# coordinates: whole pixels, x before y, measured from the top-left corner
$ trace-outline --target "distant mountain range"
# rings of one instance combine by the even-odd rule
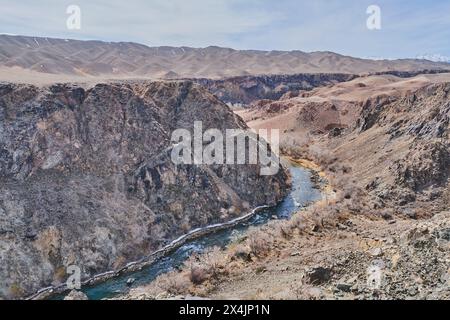
[[[450,64],[441,61],[435,62],[422,59],[379,60],[363,59],[340,55],[332,52],[272,51],[240,50],[217,47],[198,48],[182,47],[152,47],[132,42],[118,42],[86,41],[5,35],[0,35],[0,67],[22,69],[39,73],[80,76],[133,77],[160,78],[219,78],[235,76],[270,74],[329,73],[348,73],[352,74],[380,72],[395,70],[400,71],[435,70],[450,69]]]
[[[426,54],[418,56],[417,55],[417,59],[423,59],[435,62],[441,62],[450,63],[450,56],[447,56],[439,54]]]

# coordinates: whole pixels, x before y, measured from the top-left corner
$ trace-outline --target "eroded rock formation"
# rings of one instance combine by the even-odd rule
[[[310,90],[314,88],[330,85],[341,82],[350,81],[358,76],[350,74],[325,74],[317,73],[317,74],[272,75],[250,76],[245,76],[235,77],[217,80],[209,79],[195,79],[194,81],[200,84],[226,103],[247,105],[258,100],[265,99],[278,100],[286,94],[297,94],[302,90]]]
[[[122,267],[128,262],[141,258],[192,229],[228,220],[248,212],[251,208],[265,204],[274,204],[282,198],[287,185],[287,176],[283,169],[275,176],[260,176],[260,165],[225,165],[203,166],[173,164],[170,157],[171,131],[181,128],[192,129],[194,121],[203,121],[203,129],[216,128],[220,130],[246,128],[245,123],[224,104],[199,86],[187,81],[174,82],[130,82],[99,84],[89,88],[72,84],[59,84],[41,88],[29,85],[0,84],[0,297],[21,297],[40,288],[65,281],[67,265],[78,265],[81,269],[83,278]]]

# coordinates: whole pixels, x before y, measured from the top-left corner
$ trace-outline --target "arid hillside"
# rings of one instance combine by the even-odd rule
[[[350,81],[358,76],[350,74],[324,74],[320,73],[312,74],[304,73],[306,74],[280,75],[246,76],[227,78],[217,80],[209,79],[191,79],[201,85],[224,102],[232,105],[246,107],[252,103],[259,100],[264,99],[278,100],[286,94],[290,94],[297,93],[302,90],[311,90],[318,87],[329,86],[341,82]]]
[[[280,128],[282,132],[282,143],[286,149],[292,148],[321,150],[336,159],[351,166],[353,174],[361,187],[366,187],[374,195],[379,206],[383,207],[385,203],[393,200],[397,211],[408,203],[412,203],[413,211],[421,211],[415,200],[442,199],[436,192],[447,181],[449,164],[449,141],[448,130],[449,122],[448,73],[437,75],[422,75],[405,79],[387,75],[365,77],[323,88],[317,88],[308,92],[300,92],[296,98],[288,96],[277,101],[267,100],[256,101],[252,109],[237,111],[252,128]]]
[[[284,155],[306,166],[328,181],[328,185],[323,189],[324,199],[297,214],[288,221],[274,221],[264,226],[254,228],[223,250],[217,248],[191,258],[182,269],[163,275],[145,287],[138,287],[119,299],[187,298],[194,296],[218,299],[450,299],[450,268],[450,88],[449,75],[422,75],[409,79],[402,79],[392,75],[369,76],[311,91],[288,94],[279,100],[262,100],[254,103],[252,109],[238,111],[252,128],[283,128],[282,140]]]
[[[330,52],[317,52],[307,53],[299,51],[259,51],[251,50],[243,51],[217,47],[197,48],[179,47],[149,47],[141,44],[126,42],[115,43],[96,41],[84,41],[18,36],[0,35],[0,64],[2,68],[1,76],[20,74],[23,82],[26,75],[36,77],[39,73],[63,76],[121,78],[134,77],[155,78],[217,78],[252,75],[315,73],[342,73],[353,74],[389,71],[406,71],[450,69],[449,64],[420,60],[407,59],[399,60],[371,60],[349,57]],[[6,80],[3,76],[0,80]],[[49,78],[44,75],[43,79]]]

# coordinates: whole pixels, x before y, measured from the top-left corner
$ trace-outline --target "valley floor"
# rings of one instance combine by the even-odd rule
[[[196,297],[211,299],[402,299],[450,299],[450,267],[450,211],[443,212],[430,219],[421,221],[402,218],[379,219],[364,215],[344,214],[335,219],[322,213],[330,206],[343,207],[331,198],[315,204],[305,211],[301,212],[289,221],[277,221],[251,231],[246,236],[222,251],[208,252],[202,256],[193,257],[182,270],[164,275],[148,286],[132,289],[129,294],[118,299],[192,299]]]
[[[190,259],[183,269],[160,277],[148,286],[134,289],[121,299],[155,299],[168,298],[187,299],[198,296],[210,299],[450,299],[450,191],[448,178],[450,173],[449,132],[449,89],[448,74],[437,76],[424,75],[405,80],[393,76],[369,77],[301,93],[298,97],[269,101],[257,101],[250,109],[237,111],[251,128],[280,128],[282,132],[281,142],[283,154],[296,158],[307,158],[311,169],[323,171],[329,180],[332,193],[322,201],[300,212],[289,221],[277,221],[251,231],[244,237],[223,251],[217,250]]]

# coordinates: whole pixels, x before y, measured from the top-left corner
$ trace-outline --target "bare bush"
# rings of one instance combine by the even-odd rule
[[[225,272],[226,258],[227,258],[219,247],[215,247],[209,250],[203,255],[201,260],[205,266],[208,270],[212,277],[217,278],[221,273]]]
[[[251,255],[250,257],[251,252],[249,247],[245,245],[241,244],[239,244],[233,248],[232,255],[233,259],[241,259],[247,262],[249,262],[251,259]]]
[[[334,201],[327,202],[322,202],[315,205],[310,208],[307,213],[309,220],[313,223],[313,232],[320,232],[333,227],[337,226],[337,224],[343,222],[346,218],[345,211],[342,207],[342,203]]]
[[[209,279],[210,277],[210,273],[208,269],[203,266],[196,264],[192,264],[190,268],[189,277],[190,281],[195,285],[199,285],[203,283]]]
[[[283,238],[287,240],[291,239],[293,235],[293,230],[290,224],[288,223],[284,223],[277,226],[277,233]]]
[[[185,294],[189,290],[190,284],[187,278],[185,273],[179,272],[173,272],[166,274],[162,275],[156,279],[156,283],[157,287],[166,292],[170,294],[175,294],[173,295],[181,294]]]
[[[261,257],[267,254],[271,249],[271,247],[273,243],[273,239],[266,233],[259,230],[255,230],[251,232],[250,233],[248,237],[248,242],[250,250],[253,255],[257,257]]]
[[[301,233],[302,233],[306,230],[307,226],[306,220],[305,219],[302,215],[301,213],[293,216],[289,222],[292,229],[296,229]]]
[[[208,250],[200,255],[194,256],[188,260],[187,265],[189,269],[189,278],[192,283],[196,285],[202,284],[204,282],[211,279],[218,279],[220,275],[227,273],[226,263],[227,261],[227,257],[219,247],[215,247]]]
[[[313,230],[315,232],[319,232],[325,229],[324,219],[322,215],[314,215],[313,214],[312,219],[314,225]]]

